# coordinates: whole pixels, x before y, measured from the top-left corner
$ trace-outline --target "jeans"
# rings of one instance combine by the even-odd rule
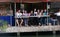
[[[60,16],[57,16],[57,18],[60,26]]]
[[[29,25],[28,24],[28,18],[24,18],[24,20],[23,18],[25,26]]]
[[[49,24],[50,23],[53,25],[57,25],[57,21],[56,19],[50,18],[49,20]],[[54,21],[55,19],[56,21]]]
[[[47,23],[47,18],[46,17],[42,17],[41,19],[41,23],[44,25],[48,24]]]

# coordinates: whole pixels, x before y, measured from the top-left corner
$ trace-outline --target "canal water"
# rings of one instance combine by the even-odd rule
[[[50,32],[51,31],[47,32],[48,31],[44,32],[31,32],[19,33],[21,34],[17,36],[17,33],[0,33],[0,37],[60,37],[60,31],[56,31],[56,32],[55,36],[52,31]]]

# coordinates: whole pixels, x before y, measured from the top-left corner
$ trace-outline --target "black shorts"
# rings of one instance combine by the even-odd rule
[[[20,25],[22,18],[16,18],[18,21]]]

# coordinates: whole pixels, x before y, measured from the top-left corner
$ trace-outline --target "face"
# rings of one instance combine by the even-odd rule
[[[33,13],[33,11],[30,12]]]
[[[43,10],[40,11],[43,12]]]
[[[19,13],[22,11],[18,10]]]
[[[21,11],[24,13],[25,11],[26,10]]]
[[[26,13],[27,13],[26,9],[25,12]]]
[[[37,10],[37,12],[40,12],[40,10]]]
[[[45,9],[44,11],[46,12],[48,10]]]
[[[33,10],[36,11],[36,9]]]

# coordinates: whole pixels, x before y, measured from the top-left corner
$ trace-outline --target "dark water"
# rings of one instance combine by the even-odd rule
[[[21,34],[17,36],[17,33],[0,33],[0,37],[55,37],[53,36],[57,37],[60,37],[60,32],[56,32],[56,33],[57,34],[53,35],[53,32],[37,32],[39,33],[35,32],[30,32],[26,33],[27,32],[23,33],[19,33]]]

